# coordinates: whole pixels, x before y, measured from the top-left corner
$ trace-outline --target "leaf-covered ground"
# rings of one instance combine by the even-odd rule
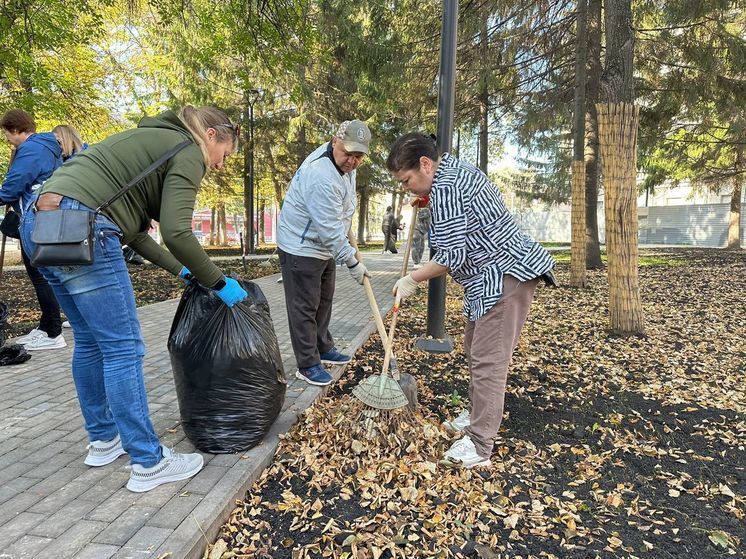
[[[746,553],[746,382],[746,255],[712,250],[645,251],[648,265],[641,267],[641,285],[646,321],[646,336],[620,339],[607,333],[607,291],[604,272],[591,272],[589,290],[540,288],[512,364],[503,425],[490,469],[468,471],[445,468],[437,463],[453,438],[440,428],[440,420],[458,413],[467,403],[468,372],[463,354],[460,289],[450,284],[447,305],[447,328],[457,346],[451,355],[424,354],[415,349],[414,340],[425,331],[425,301],[423,295],[402,307],[395,348],[400,368],[419,378],[420,414],[384,439],[363,437],[350,390],[362,377],[380,370],[383,349],[376,335],[363,347],[333,390],[308,410],[281,443],[275,460],[238,506],[205,556],[212,558],[392,557],[573,558],[685,558],[744,557]],[[560,264],[557,275],[566,282],[567,265]]]
[[[0,299],[9,305],[9,314],[5,332],[7,339],[25,334],[39,325],[40,312],[33,288],[25,270],[20,271],[4,271],[0,284],[2,288]],[[129,269],[135,295],[137,307],[180,297],[183,287],[183,282],[171,274],[152,264],[138,265],[129,264]],[[266,262],[251,260],[247,261],[247,271],[244,272],[241,260],[221,260],[218,264],[225,273],[233,273],[249,279],[270,275],[279,272],[279,265],[277,259],[271,259]]]

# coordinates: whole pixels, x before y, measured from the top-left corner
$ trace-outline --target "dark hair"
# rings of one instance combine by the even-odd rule
[[[386,209],[387,213],[389,211],[392,211],[392,207],[390,206],[389,205]]]
[[[427,157],[434,161],[439,160],[439,154],[434,139],[430,136],[417,132],[405,134],[399,137],[392,146],[386,162],[386,166],[389,172],[397,172],[405,170],[418,169],[420,165],[419,159],[423,156]]]
[[[0,121],[0,128],[4,129],[10,132],[20,133],[29,132],[34,133],[36,130],[36,125],[32,117],[26,112],[20,109],[12,109],[5,113],[5,114]]]

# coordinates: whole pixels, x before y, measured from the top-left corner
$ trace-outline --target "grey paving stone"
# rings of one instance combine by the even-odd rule
[[[129,508],[117,518],[115,522],[111,523],[94,538],[94,543],[102,543],[122,546],[159,510],[154,507],[148,507],[134,506]]]
[[[57,558],[68,557],[73,557],[90,543],[92,539],[102,530],[106,527],[106,523],[81,520],[71,527],[58,538],[52,540],[48,546],[42,550],[39,557],[51,557]]]
[[[192,493],[207,494],[227,472],[230,468],[219,466],[206,465],[195,477],[194,476],[184,488],[184,491]]]
[[[35,484],[40,480],[36,479],[30,478],[23,476],[19,476],[9,480],[3,485],[3,489],[6,489],[20,493],[29,487]]]
[[[138,500],[136,495],[122,486],[107,499],[85,516],[85,519],[89,520],[105,522],[112,522],[122,515],[126,511],[135,505]]]
[[[37,478],[40,480],[47,478],[56,472],[72,466],[72,469],[76,470],[76,476],[79,475],[81,470],[87,467],[82,464],[83,456],[76,454],[63,453],[56,454],[53,459],[48,460],[39,464],[27,464],[28,471],[25,475],[29,477]]]
[[[45,521],[27,532],[31,534],[51,538],[56,538],[60,536],[95,507],[94,503],[77,499],[57,509],[46,511],[52,513]]]
[[[130,559],[146,557],[151,557],[155,551],[171,534],[173,530],[148,526],[144,526],[131,538],[125,544],[113,557],[113,559]]]
[[[221,466],[230,468],[240,459],[241,453],[234,453],[232,454],[205,455],[207,461],[207,457],[210,456],[209,465],[216,466]]]
[[[160,507],[166,504],[174,497],[184,493],[184,487],[190,480],[181,480],[181,481],[164,484],[139,496],[138,504],[142,506],[147,506]]]
[[[37,483],[29,488],[27,491],[34,494],[45,496],[53,493],[77,477],[79,473],[77,470],[70,468],[64,468],[51,474],[46,478],[41,480]]]
[[[123,489],[130,475],[126,472],[111,472],[105,477],[95,483],[85,492],[77,498],[92,502],[97,506],[107,500],[115,493]]]
[[[0,486],[2,486],[9,481],[19,476],[27,476],[30,467],[27,463],[17,462],[14,464],[12,464],[0,471]]]
[[[100,544],[88,544],[79,552],[72,559],[109,559],[120,549],[119,546]]]
[[[0,558],[7,556],[13,559],[32,559],[40,557],[40,552],[52,542],[50,538],[29,535],[25,535],[10,546],[4,552],[0,552]]]
[[[0,534],[2,534],[5,524],[17,516],[25,511],[31,506],[40,500],[43,496],[25,492],[16,495],[0,505]]]
[[[0,550],[8,548],[14,542],[22,537],[37,525],[46,519],[46,515],[27,512],[22,512],[8,522],[4,524],[0,533]]]
[[[31,441],[21,448],[27,452],[27,455],[23,461],[34,464],[40,464],[48,461],[53,457],[69,447],[69,443],[58,441],[46,444],[41,446],[37,445],[35,441]]]
[[[174,497],[163,506],[147,523],[147,525],[156,527],[174,529],[186,518],[203,499],[202,495],[179,495]]]
[[[88,490],[91,484],[83,482],[74,481],[66,484],[43,499],[28,510],[32,512],[51,514],[63,508],[76,499],[80,495]]]

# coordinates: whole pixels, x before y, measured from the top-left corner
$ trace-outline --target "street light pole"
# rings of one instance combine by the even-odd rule
[[[252,89],[245,92],[245,100],[246,104],[244,118],[249,123],[248,130],[244,136],[245,143],[244,152],[244,199],[245,221],[245,237],[247,242],[246,247],[248,253],[255,253],[254,234],[254,215],[255,211],[254,204],[255,177],[254,172],[254,114],[253,107],[259,95],[259,90]]]
[[[439,83],[437,137],[437,146],[439,154],[450,152],[452,147],[455,95],[455,79],[457,40],[458,0],[443,0],[443,7]],[[415,346],[426,351],[447,353],[453,351],[453,342],[445,332],[445,310],[446,280],[445,275],[428,281],[427,338],[418,339]],[[435,253],[431,248],[431,259]]]

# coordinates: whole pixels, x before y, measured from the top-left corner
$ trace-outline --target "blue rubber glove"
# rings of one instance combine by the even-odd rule
[[[178,277],[184,280],[187,285],[191,284],[191,280],[193,279],[193,276],[187,267],[183,266],[181,270],[178,275]]]
[[[220,289],[215,292],[227,306],[232,307],[236,304],[244,300],[248,297],[247,293],[235,279],[228,277],[224,277],[225,285]]]

